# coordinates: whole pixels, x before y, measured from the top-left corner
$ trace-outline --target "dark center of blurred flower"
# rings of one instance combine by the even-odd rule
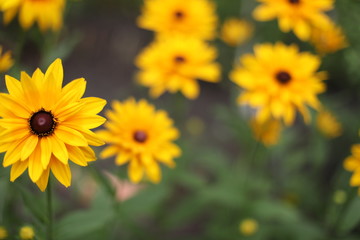
[[[147,135],[144,131],[139,130],[135,131],[135,132],[133,136],[134,140],[140,143],[142,143],[146,141],[147,139]]]
[[[183,19],[184,15],[185,14],[181,11],[176,11],[174,14],[176,19],[180,20]]]
[[[29,120],[29,122],[32,133],[42,137],[45,136],[52,134],[55,128],[56,124],[54,117],[51,112],[48,112],[43,109],[33,114]]]
[[[291,79],[291,77],[289,73],[284,71],[279,71],[276,75],[276,79],[277,79],[279,83],[283,84],[287,84]]]
[[[182,56],[176,56],[174,59],[175,62],[178,63],[184,63],[185,62],[185,58]]]
[[[295,4],[299,4],[300,2],[300,0],[287,0],[290,2],[288,3]]]

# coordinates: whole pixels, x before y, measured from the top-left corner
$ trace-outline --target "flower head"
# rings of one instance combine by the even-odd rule
[[[8,233],[7,229],[3,226],[0,226],[0,240],[4,240],[8,237]]]
[[[346,37],[343,32],[341,27],[336,25],[332,23],[331,23],[319,28],[313,28],[311,36],[311,42],[315,47],[318,52],[322,54],[332,53],[347,47],[348,45]]]
[[[11,52],[9,51],[5,52],[7,53],[2,54],[2,46],[0,46],[0,72],[6,72],[8,70],[13,66],[14,62],[14,61],[11,56]]]
[[[176,166],[173,158],[180,156],[181,152],[180,148],[172,142],[179,137],[179,131],[173,126],[173,122],[168,116],[166,112],[161,110],[157,110],[145,100],[141,100],[137,102],[132,97],[124,102],[114,101],[112,105],[113,110],[109,110],[105,113],[109,120],[105,125],[106,130],[99,130],[98,135],[110,145],[101,152],[102,159],[116,155],[116,163],[118,166],[129,162],[128,170],[128,174],[131,181],[137,183],[143,178],[144,172],[151,182],[158,183],[161,179],[161,173],[159,163],[163,163],[170,167]]]
[[[344,165],[345,170],[353,172],[352,176],[350,180],[350,185],[354,187],[360,187],[360,144],[354,144],[351,149],[351,151],[352,155],[347,157],[344,161],[343,165]],[[360,189],[359,192],[360,194]]]
[[[28,29],[36,22],[38,23],[40,30],[45,31],[51,29],[54,31],[58,31],[62,26],[62,18],[63,12],[65,5],[66,0],[0,0],[0,10],[4,12],[3,16],[4,18],[4,23],[7,24],[13,19],[18,11],[20,24],[23,29]]]
[[[138,26],[142,28],[154,31],[161,34],[168,34],[179,33],[208,40],[213,39],[216,34],[217,17],[215,13],[215,6],[210,0],[185,0],[187,1],[179,0],[145,0],[145,4],[142,10],[142,14],[138,19]]]
[[[306,122],[310,121],[310,115],[308,112],[307,105],[317,109],[321,105],[316,95],[325,91],[325,86],[322,80],[326,79],[326,74],[323,72],[316,73],[320,63],[320,58],[307,52],[301,53],[295,45],[287,46],[281,43],[273,44],[262,44],[254,46],[254,55],[247,54],[240,58],[242,66],[238,66],[230,73],[230,79],[245,90],[239,97],[237,101],[241,104],[247,104],[258,109],[256,120],[262,123],[271,118],[278,119],[283,119],[288,126],[293,123],[297,109],[303,115]]]
[[[19,232],[19,235],[21,240],[33,240],[35,236],[35,234],[34,229],[30,226],[25,226],[21,227],[21,228]]]
[[[267,121],[263,123],[259,123],[258,121],[254,120],[250,122],[255,138],[259,141],[260,141],[267,146],[269,146],[277,144],[279,140],[282,129],[282,125],[280,121],[278,120],[272,119],[268,119]]]
[[[240,222],[239,229],[241,233],[245,236],[249,236],[253,235],[257,232],[258,228],[258,222],[256,220],[251,218],[247,218]]]
[[[266,21],[278,18],[278,21],[281,31],[286,32],[293,30],[297,37],[304,41],[309,40],[312,27],[320,27],[328,24],[330,20],[324,12],[332,9],[334,0],[257,0],[263,3],[255,9],[253,13],[254,18],[259,21]]]
[[[93,151],[89,145],[98,146],[104,144],[90,129],[97,127],[104,123],[105,119],[97,115],[107,102],[103,99],[92,97],[82,98],[86,88],[86,81],[82,78],[74,80],[62,88],[63,76],[63,69],[61,60],[57,59],[50,65],[45,74],[39,68],[30,76],[22,71],[20,81],[10,76],[6,76],[6,85],[9,93],[0,93],[0,105],[0,124],[2,128],[0,132],[0,152],[6,152],[3,162],[4,167],[11,166],[10,180],[15,181],[27,168],[31,180],[43,191],[46,189],[50,170],[62,184],[67,187],[71,185],[71,175],[69,160],[78,165],[85,166],[96,159]]]
[[[240,45],[246,41],[250,38],[253,32],[253,26],[248,22],[247,21],[235,18],[230,18],[224,22],[223,27],[222,25],[220,36],[222,40],[226,43],[231,46],[236,46]]]
[[[317,127],[323,135],[329,138],[334,138],[340,136],[342,133],[342,125],[338,121],[333,114],[326,110],[321,110],[318,114],[316,119],[316,123]]]
[[[218,82],[220,75],[220,65],[213,62],[217,56],[216,49],[203,41],[195,38],[187,37],[180,35],[158,38],[156,41],[142,51],[136,60],[136,64],[140,71],[137,76],[140,84],[150,88],[150,95],[157,98],[167,90],[173,93],[180,91],[188,98],[193,99],[199,95],[199,85],[197,79],[210,82]]]

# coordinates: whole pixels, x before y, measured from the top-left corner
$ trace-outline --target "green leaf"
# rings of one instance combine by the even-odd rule
[[[360,199],[357,195],[347,207],[342,216],[341,220],[339,221],[338,230],[340,233],[345,234],[349,232],[355,227],[357,226],[360,221],[360,213],[359,215],[360,207]]]

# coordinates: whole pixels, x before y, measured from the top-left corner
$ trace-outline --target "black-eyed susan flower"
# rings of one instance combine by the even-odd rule
[[[4,240],[8,237],[8,233],[7,229],[3,226],[0,226],[0,240]]]
[[[334,0],[257,0],[262,3],[262,4],[255,9],[253,13],[254,18],[259,21],[266,21],[278,18],[278,23],[281,31],[286,32],[293,30],[297,37],[305,41],[309,40],[312,27],[321,27],[328,24],[330,20],[328,16],[324,12],[332,9]]]
[[[3,13],[4,23],[7,24],[16,16],[17,12],[19,16],[19,21],[22,28],[27,30],[37,21],[39,28],[43,31],[49,30],[58,31],[61,29],[63,21],[63,13],[66,1],[67,0],[0,0],[0,9]]]
[[[352,176],[350,180],[350,185],[354,187],[360,187],[360,144],[355,144],[351,147],[351,151],[352,155],[348,156],[344,161],[343,165],[346,170],[352,172],[353,172]],[[360,194],[360,190],[359,188],[359,192]]]
[[[153,43],[144,49],[139,55],[136,60],[136,64],[140,71],[137,76],[137,79],[140,84],[150,88],[150,95],[153,97],[158,97],[166,91],[173,93],[180,91],[189,99],[195,99],[199,94],[200,89],[197,79],[209,82],[218,82],[220,77],[220,65],[214,62],[217,56],[217,52],[215,48],[211,46],[202,40],[181,35],[159,38]]]
[[[251,36],[253,32],[253,25],[249,22],[248,21],[236,18],[230,18],[225,21],[222,26],[220,34],[220,38],[227,44],[231,46],[237,46],[242,44],[248,40]]]
[[[281,121],[273,119],[269,119],[263,123],[259,123],[258,121],[254,120],[253,119],[250,123],[254,136],[256,140],[261,142],[265,145],[267,146],[271,146],[277,144],[280,138],[281,133],[282,129],[282,125]]]
[[[34,227],[28,226],[24,226],[22,227],[21,227],[19,232],[19,236],[21,240],[33,240],[35,237],[35,232],[33,228]]]
[[[255,234],[258,230],[258,223],[255,219],[251,218],[247,218],[243,220],[242,220],[239,225],[239,230],[242,235],[246,236],[250,236]]]
[[[333,138],[337,137],[341,135],[343,130],[341,124],[332,113],[327,110],[320,110],[316,118],[316,125],[317,127],[323,135],[329,138]]]
[[[70,161],[81,166],[85,166],[96,159],[93,151],[89,145],[99,146],[104,143],[90,130],[104,123],[105,118],[97,115],[103,108],[106,103],[103,99],[92,97],[82,98],[86,88],[86,81],[82,78],[74,80],[62,88],[63,78],[63,69],[61,60],[57,59],[50,65],[45,74],[39,68],[30,76],[22,71],[20,81],[10,76],[5,77],[8,93],[0,93],[0,127],[0,152],[5,152],[3,167],[11,166],[10,180],[14,181],[27,169],[31,180],[43,191],[46,189],[50,172],[66,187],[70,186],[71,180]]]
[[[170,167],[175,167],[174,158],[180,156],[182,150],[172,142],[179,137],[179,131],[173,126],[173,122],[168,116],[166,112],[162,110],[157,110],[145,100],[141,100],[137,102],[132,98],[123,102],[115,101],[112,104],[113,110],[109,110],[105,113],[109,120],[105,125],[106,130],[102,130],[98,131],[98,135],[109,145],[99,154],[103,158],[107,158],[116,155],[115,164],[120,165],[128,163],[128,175],[131,181],[137,183],[142,180],[144,174],[151,182],[158,183],[161,179],[161,171],[158,163],[163,163]]]
[[[320,28],[313,28],[310,41],[314,45],[316,49],[320,54],[324,54],[333,53],[337,51],[347,47],[348,43],[346,37],[343,32],[341,27],[336,25],[335,24],[331,22],[331,23]]]
[[[296,45],[287,46],[281,43],[274,44],[262,44],[254,46],[254,55],[250,54],[246,54],[240,58],[241,66],[237,66],[230,74],[231,80],[244,89],[238,99],[238,103],[243,104],[247,104],[257,109],[256,120],[263,123],[272,118],[277,119],[283,119],[288,126],[293,123],[297,109],[303,115],[305,122],[309,122],[310,116],[307,106],[318,109],[320,105],[317,95],[325,91],[325,85],[322,81],[327,77],[324,72],[316,72],[321,62],[320,58],[307,52],[300,53]]]
[[[179,0],[145,0],[141,15],[138,19],[138,26],[161,34],[165,34],[180,33],[188,36],[192,36],[207,40],[215,38],[216,34],[217,16],[215,13],[215,6],[211,0],[185,0],[187,1]]]
[[[5,72],[11,68],[14,64],[14,60],[12,58],[11,53],[12,52],[8,51],[3,54],[2,50],[2,46],[0,46],[0,72]]]

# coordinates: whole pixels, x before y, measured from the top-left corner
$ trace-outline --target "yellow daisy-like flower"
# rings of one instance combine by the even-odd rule
[[[38,23],[40,30],[45,31],[51,29],[54,31],[58,31],[62,28],[63,21],[62,17],[65,6],[66,0],[0,0],[0,10],[4,12],[3,16],[5,24],[8,24],[15,17],[18,12],[19,16],[19,21],[22,28],[27,30],[36,22]]]
[[[269,146],[277,144],[279,140],[281,133],[282,129],[282,125],[280,121],[278,120],[270,119],[263,123],[259,123],[258,121],[254,120],[250,122],[251,127],[253,131],[255,138],[259,141],[260,141],[267,146]]]
[[[277,119],[283,119],[287,125],[293,124],[295,116],[296,110],[299,110],[307,123],[310,119],[310,115],[306,106],[318,109],[320,105],[317,95],[325,91],[325,86],[322,80],[326,79],[326,74],[323,72],[316,73],[320,63],[320,58],[307,52],[300,53],[296,45],[287,46],[281,43],[273,44],[261,44],[254,47],[254,55],[247,54],[240,58],[242,66],[238,66],[230,73],[230,79],[245,90],[238,98],[238,103],[243,104],[247,104],[258,109],[256,120],[263,123],[272,118]]]
[[[327,25],[320,28],[314,28],[312,31],[311,38],[311,42],[315,47],[318,52],[322,54],[332,53],[347,47],[348,45],[346,37],[343,32],[341,27],[337,26],[333,23]]]
[[[223,25],[221,29],[220,38],[227,44],[234,47],[242,44],[250,38],[253,32],[253,28],[252,24],[247,21],[235,18],[231,18],[227,20],[226,20]]]
[[[350,180],[350,185],[354,187],[360,187],[360,144],[354,144],[351,149],[351,153],[353,154],[345,159],[343,164],[345,169],[348,171],[353,172],[352,176]],[[359,190],[359,195],[360,193],[360,188]]]
[[[106,158],[116,155],[116,165],[122,165],[129,162],[128,170],[128,174],[131,181],[137,183],[143,178],[144,172],[151,182],[158,183],[161,179],[161,171],[158,163],[163,163],[170,167],[176,166],[173,158],[180,156],[181,152],[180,148],[172,142],[179,137],[179,131],[173,126],[173,122],[168,116],[166,112],[162,110],[157,110],[145,100],[141,100],[137,102],[132,98],[123,102],[115,101],[112,104],[113,110],[109,110],[105,113],[109,120],[105,125],[106,130],[100,130],[98,134],[109,146],[104,149],[99,156]]]
[[[33,240],[35,236],[35,234],[34,229],[30,226],[25,226],[21,227],[21,228],[19,232],[19,236],[21,240]]]
[[[0,46],[0,72],[5,72],[11,68],[14,64],[14,60],[12,59],[11,52],[9,51],[5,52],[7,53],[2,54],[2,46]]]
[[[342,127],[341,123],[337,120],[333,114],[326,110],[323,110],[318,113],[316,120],[316,123],[317,127],[320,131],[325,136],[329,138],[334,138],[340,136],[342,133]]]
[[[85,166],[96,159],[94,152],[89,145],[99,146],[105,144],[90,129],[97,127],[104,123],[105,118],[97,115],[106,104],[105,100],[93,97],[82,98],[86,88],[86,81],[82,78],[74,80],[62,88],[63,76],[63,69],[61,60],[57,59],[50,65],[45,74],[39,68],[30,76],[22,71],[20,81],[10,76],[5,77],[8,93],[0,93],[0,124],[2,128],[0,132],[0,152],[6,152],[3,162],[4,167],[11,166],[10,180],[15,181],[27,168],[31,180],[43,191],[46,189],[50,172],[67,188],[71,183],[71,173],[69,163],[69,159],[74,163],[81,166]]]
[[[257,0],[262,3],[262,4],[255,9],[253,13],[254,18],[259,21],[268,21],[277,18],[281,31],[286,32],[293,30],[297,37],[304,41],[309,40],[312,27],[321,27],[328,24],[330,20],[328,16],[323,12],[333,9],[334,0]]]
[[[139,83],[150,88],[150,95],[157,98],[167,90],[173,93],[180,91],[189,99],[195,99],[199,94],[199,85],[196,79],[211,82],[218,82],[220,77],[220,65],[213,62],[217,56],[216,49],[201,40],[180,35],[175,36],[159,38],[140,53],[136,60],[136,64],[140,71],[137,76]]]
[[[217,16],[215,13],[215,6],[210,0],[185,0],[187,1],[179,0],[145,0],[145,4],[142,10],[142,14],[138,19],[138,26],[142,28],[154,31],[161,34],[165,34],[180,33],[188,36],[192,36],[207,40],[215,38],[216,34]]]

